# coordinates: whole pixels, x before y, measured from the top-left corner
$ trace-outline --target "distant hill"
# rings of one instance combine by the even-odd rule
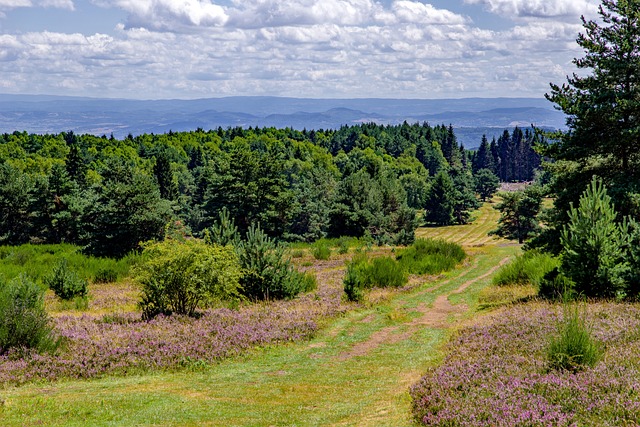
[[[468,148],[477,148],[484,133],[489,137],[498,136],[505,128],[536,126],[548,129],[564,128],[565,116],[553,108],[552,104],[542,98],[474,98],[452,99],[322,99],[271,97],[233,97],[185,100],[143,100],[107,99],[29,95],[0,95],[0,132],[26,131],[30,133],[55,133],[71,130],[77,133],[106,134],[121,138],[128,134],[155,133],[217,128],[258,126],[291,127],[297,129],[326,129],[365,122],[388,124],[410,123],[426,121],[433,125],[440,124],[453,125],[460,141]]]

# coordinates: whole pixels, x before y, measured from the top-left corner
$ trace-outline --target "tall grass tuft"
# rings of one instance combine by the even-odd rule
[[[519,285],[525,285],[530,284],[538,288],[544,276],[555,268],[559,266],[559,260],[548,254],[535,251],[528,251],[523,254],[518,256],[511,262],[500,268],[492,279],[493,284],[498,286]]]
[[[396,258],[407,272],[414,274],[436,274],[453,269],[458,263],[465,259],[466,255],[464,251],[460,245],[440,239],[417,239],[412,246],[400,251]]]
[[[318,241],[313,245],[312,250],[312,254],[316,260],[328,260],[331,255],[331,249],[327,243],[322,241]]]
[[[580,313],[577,306],[571,307],[567,305],[564,309],[564,315],[563,320],[558,323],[558,334],[550,339],[548,351],[548,361],[550,369],[559,370],[565,370],[576,372],[587,367],[593,367],[601,358],[603,352],[601,346],[593,337],[592,330]]]

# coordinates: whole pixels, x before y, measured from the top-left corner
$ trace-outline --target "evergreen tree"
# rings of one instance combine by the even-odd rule
[[[454,220],[455,196],[455,189],[453,181],[447,172],[440,171],[435,177],[430,189],[426,204],[425,220],[430,223],[434,223],[440,225],[448,225],[453,224]]]
[[[156,156],[155,164],[153,170],[157,182],[161,198],[168,200],[172,200],[176,198],[178,191],[177,185],[174,181],[173,173],[171,167],[171,162],[168,154],[166,150],[161,150]]]
[[[624,277],[630,265],[623,259],[626,242],[626,231],[615,222],[616,214],[613,204],[602,183],[594,177],[591,183],[585,191],[577,208],[571,206],[569,214],[569,222],[562,231],[561,240],[563,248],[561,255],[562,262],[561,269],[562,273],[574,282],[574,292],[587,297],[614,297],[624,290]]]
[[[474,175],[475,181],[475,190],[478,194],[483,202],[489,199],[496,193],[500,185],[499,179],[491,170],[487,169],[481,169]]]
[[[540,189],[535,186],[529,186],[526,190],[498,193],[502,200],[495,208],[501,212],[501,216],[498,222],[498,228],[489,233],[510,239],[516,239],[521,243],[536,234],[540,227],[537,217],[540,210],[542,198]]]
[[[577,43],[585,50],[585,56],[573,61],[582,72],[569,77],[567,82],[561,86],[553,84],[547,98],[567,115],[568,132],[551,135],[552,139],[541,146],[544,154],[554,159],[556,164],[549,167],[557,175],[551,188],[556,195],[551,221],[539,243],[551,248],[557,248],[563,224],[567,223],[570,205],[576,203],[592,176],[600,176],[610,190],[609,194],[623,216],[634,211],[632,194],[640,191],[640,139],[638,133],[640,122],[640,2],[633,0],[603,0],[599,12],[599,22],[582,20],[584,32],[578,36]]]
[[[495,173],[495,166],[489,143],[485,135],[483,135],[481,143],[477,151],[472,165],[472,169],[474,174],[483,169],[487,169],[494,173]]]

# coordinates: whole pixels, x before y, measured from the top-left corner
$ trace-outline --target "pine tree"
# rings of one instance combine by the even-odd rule
[[[580,198],[580,202],[577,208],[572,206],[569,215],[569,222],[562,231],[561,240],[563,248],[561,255],[562,262],[561,269],[563,274],[574,282],[574,292],[588,297],[614,297],[624,290],[624,277],[628,268],[628,264],[623,258],[624,248],[626,244],[626,232],[615,222],[616,214],[613,204],[604,187],[602,182],[594,177],[591,183]]]
[[[584,31],[577,39],[578,45],[584,49],[586,55],[573,61],[582,72],[569,77],[567,82],[561,86],[553,84],[547,98],[566,114],[569,131],[558,135],[544,147],[544,154],[558,161],[576,162],[583,174],[575,180],[559,177],[558,184],[554,189],[558,194],[555,205],[560,212],[567,212],[570,203],[576,203],[578,197],[592,176],[597,175],[605,180],[616,205],[624,214],[631,210],[630,193],[640,191],[640,141],[639,135],[640,122],[640,3],[636,0],[603,0],[599,12],[599,22],[582,19]],[[559,221],[566,221],[566,214],[558,214]],[[578,185],[570,190],[566,185]]]
[[[445,172],[441,171],[435,178],[428,195],[426,206],[425,220],[430,223],[434,223],[440,225],[448,225],[453,224],[454,220],[455,193],[455,189],[453,181],[449,175]]]

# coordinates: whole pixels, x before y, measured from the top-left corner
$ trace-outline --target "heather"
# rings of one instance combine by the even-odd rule
[[[602,359],[592,367],[579,370],[555,369],[548,359],[550,340],[557,339],[559,323],[564,315],[562,306],[536,302],[511,307],[493,314],[476,325],[465,328],[450,342],[447,356],[441,365],[430,370],[411,390],[414,417],[425,425],[444,426],[505,426],[520,425],[537,426],[618,425],[637,425],[640,421],[640,361],[637,356],[640,349],[640,306],[636,304],[624,304],[607,302],[591,303],[584,313],[584,321],[590,325],[593,339],[602,344],[604,351]]]
[[[149,321],[142,320],[140,313],[132,312],[103,315],[84,314],[80,316],[62,315],[55,318],[55,330],[63,339],[63,347],[54,355],[33,353],[23,358],[12,352],[0,358],[0,382],[6,384],[18,384],[40,380],[50,381],[65,378],[90,378],[155,370],[173,369],[186,366],[208,364],[246,352],[252,348],[308,338],[314,335],[323,319],[344,311],[346,306],[341,305],[341,288],[327,286],[317,292],[301,296],[295,300],[264,303],[242,306],[237,309],[219,308],[204,310],[199,318],[175,315],[171,316],[160,315]]]

